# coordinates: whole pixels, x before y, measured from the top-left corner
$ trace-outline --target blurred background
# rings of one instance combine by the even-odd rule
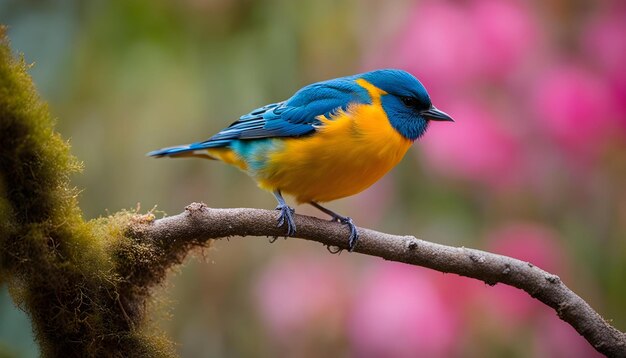
[[[224,164],[199,160],[155,160],[144,156],[151,149],[203,140],[255,107],[285,99],[304,84],[382,67],[400,67],[413,73],[427,86],[434,103],[457,119],[455,124],[435,123],[392,173],[361,195],[331,203],[330,207],[354,218],[358,225],[395,234],[412,234],[429,241],[488,250],[527,260],[554,273],[622,331],[626,331],[626,51],[626,7],[622,1],[500,1],[445,1],[133,0],[0,0],[0,23],[8,25],[13,48],[34,65],[30,73],[58,122],[58,127],[86,168],[73,182],[82,189],[81,206],[87,218],[95,218],[127,207],[176,214],[192,201],[202,201],[213,207],[275,208],[273,196],[258,189],[247,176]],[[270,242],[267,238],[229,239],[191,256],[160,290],[153,320],[175,340],[181,357],[408,357],[491,356],[588,357],[596,355],[589,345],[554,313],[518,290],[353,254],[330,255],[320,244],[293,239]],[[14,307],[5,288],[0,289],[0,357],[36,357],[38,352],[25,314]],[[303,205],[297,212],[320,216],[319,212]]]

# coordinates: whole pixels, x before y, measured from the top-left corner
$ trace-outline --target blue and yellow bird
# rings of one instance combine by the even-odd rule
[[[352,219],[338,214],[319,204],[356,194],[372,185],[397,164],[403,157],[413,142],[425,133],[430,121],[453,121],[450,116],[434,107],[424,86],[412,74],[396,69],[382,69],[366,73],[324,81],[305,86],[285,101],[266,105],[247,114],[207,140],[186,145],[165,148],[148,153],[151,157],[198,157],[219,160],[237,167],[253,178],[261,188],[272,192],[278,202],[278,226],[285,225],[287,237],[295,234],[294,210],[287,205],[282,194],[292,195],[298,203],[309,203],[350,228],[349,249],[353,251],[358,239],[358,233]]]

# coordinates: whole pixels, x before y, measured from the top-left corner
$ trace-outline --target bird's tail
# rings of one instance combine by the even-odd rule
[[[181,157],[199,157],[209,159],[218,159],[210,154],[211,149],[221,148],[225,144],[218,141],[206,141],[204,142],[200,142],[189,144],[164,148],[147,153],[147,156],[160,158],[161,157],[172,157],[176,158]]]

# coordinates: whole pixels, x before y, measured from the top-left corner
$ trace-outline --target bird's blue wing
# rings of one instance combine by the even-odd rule
[[[340,110],[346,110],[351,103],[372,103],[366,90],[355,82],[356,75],[312,84],[302,88],[286,101],[267,105],[254,110],[240,118],[229,126],[205,141],[182,146],[167,148],[148,153],[149,156],[168,156],[202,149],[228,146],[234,140],[247,140],[264,138],[287,137],[297,137],[311,134],[316,131],[315,126],[321,123],[317,117],[322,116],[328,117]]]
[[[289,99],[283,102],[268,105],[257,109],[245,115],[225,129],[210,138],[204,143],[238,139],[250,139],[280,137],[296,137],[306,135],[315,131],[315,125],[320,124],[319,116],[329,116],[341,109],[345,110],[350,103],[369,103],[370,99],[367,91],[354,82],[353,78],[347,77],[313,84],[305,87],[300,90]]]

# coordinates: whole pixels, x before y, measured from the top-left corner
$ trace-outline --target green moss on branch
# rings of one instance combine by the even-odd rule
[[[140,220],[145,217],[126,212],[86,223],[77,204],[77,191],[69,181],[70,175],[80,170],[80,163],[69,153],[69,145],[54,130],[54,124],[46,104],[40,100],[27,72],[28,68],[23,59],[16,60],[12,55],[6,35],[6,28],[0,27],[0,283],[8,284],[13,299],[31,318],[36,336],[44,356],[173,356],[172,345],[161,335],[151,331],[145,319],[146,303],[151,287],[162,280],[164,273],[141,280],[129,280],[127,273],[146,255],[156,255],[149,245],[125,236],[125,228],[134,220]],[[158,270],[165,273],[167,265]]]

